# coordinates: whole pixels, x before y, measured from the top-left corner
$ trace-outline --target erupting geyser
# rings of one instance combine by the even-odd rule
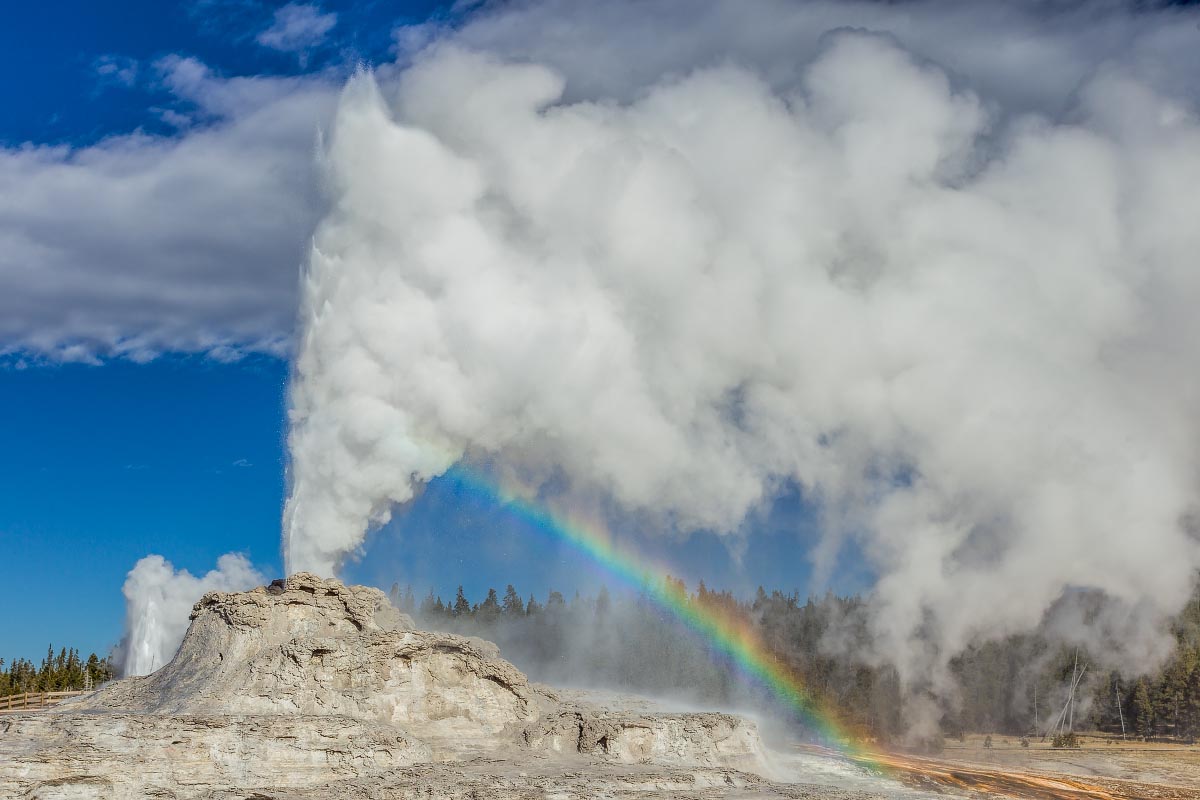
[[[1186,741],[1200,730],[1200,606],[1180,610],[1200,585],[1200,7],[1176,0],[507,0],[443,3],[425,23],[365,34],[374,10],[280,4],[255,41],[299,72],[233,76],[171,51],[152,62],[104,54],[91,66],[100,85],[169,97],[152,111],[158,131],[0,146],[0,286],[23,285],[0,318],[0,361],[133,359],[188,352],[218,361],[291,352],[281,579],[269,580],[237,553],[197,577],[152,554],[127,573],[125,634],[115,656],[122,678],[64,648],[37,673],[24,659],[8,666],[0,727],[0,796],[65,798],[594,797],[896,798],[933,785],[1021,797],[1189,797],[1187,768],[1155,775],[1111,755],[1087,782],[1042,771],[1054,752],[1077,747],[1076,709],[1101,730]],[[631,593],[524,603],[513,585],[472,607],[462,586],[451,608],[431,591],[420,629],[379,590],[338,579],[392,515],[438,479],[422,513],[447,496],[573,547]],[[794,515],[804,516],[795,593],[689,590],[627,544],[642,535],[724,537],[732,554]],[[595,687],[635,685],[639,691],[753,713],[689,712]],[[946,761],[883,751],[896,742],[939,748],[960,732]],[[938,767],[971,753],[965,732],[979,732],[986,767]],[[296,325],[294,283],[279,284],[279,254],[302,261]],[[572,681],[573,690],[534,683],[479,635],[501,642],[536,679]],[[861,596],[802,603],[800,596],[865,581]],[[385,40],[395,62],[347,68]],[[547,559],[512,559],[527,577]],[[761,744],[756,714],[779,738]],[[692,574],[699,549],[676,565]]]
[[[265,582],[264,577],[240,554],[226,554],[218,560],[217,568],[200,577],[194,577],[185,570],[177,571],[161,556],[153,555],[140,559],[128,575],[122,591],[126,599],[126,634],[117,653],[117,662],[123,676],[147,675],[168,663],[174,655],[188,627],[189,613],[197,599],[206,592],[244,590]]]
[[[287,569],[333,574],[420,484],[465,461],[518,495],[553,476],[558,510],[585,500],[662,529],[747,535],[747,516],[797,486],[822,522],[823,539],[808,556],[826,576],[849,539],[877,577],[870,600],[871,661],[894,663],[913,698],[954,694],[947,662],[971,642],[1042,625],[1132,674],[1155,664],[1171,642],[1162,622],[1186,600],[1199,566],[1200,320],[1192,307],[1200,291],[1200,229],[1193,220],[1200,174],[1198,19],[1191,9],[1027,3],[710,2],[590,3],[545,0],[484,6],[446,30],[433,25],[404,30],[401,62],[350,79],[319,148],[328,208],[314,235],[303,282],[288,442],[291,458],[283,547]],[[173,639],[142,631],[138,642]]]
[[[1173,46],[1170,11],[1140,16],[1139,36],[1122,44],[1103,37],[1109,17],[1064,13],[1043,34],[1032,9],[978,12],[972,42],[1060,46],[1081,56],[1048,79],[1038,59],[988,62],[936,41],[937,27],[966,25],[942,4],[871,5],[879,33],[838,28],[859,18],[860,3],[756,6],[725,27],[732,4],[665,4],[651,23],[655,46],[610,60],[589,43],[629,19],[568,3],[536,3],[538,47],[516,33],[530,6],[498,9],[436,40],[399,71],[354,76],[345,90],[321,152],[330,209],[315,233],[304,284],[289,436],[292,490],[286,509],[284,550],[288,568],[333,573],[417,486],[464,459],[486,462],[496,482],[534,484],[548,474],[569,485],[554,503],[599,495],[664,527],[743,533],[744,519],[786,483],[798,484],[823,517],[825,537],[814,556],[825,571],[851,536],[879,576],[871,601],[872,657],[894,662],[910,688],[949,692],[948,660],[974,639],[1039,625],[1053,608],[1060,630],[1134,672],[1157,660],[1169,642],[1162,621],[1186,600],[1200,563],[1197,519],[1199,321],[1190,300],[1200,295],[1200,229],[1190,219],[1200,178],[1200,134],[1193,87],[1177,82],[1178,68],[1196,73],[1194,57],[1163,69],[1145,41]],[[1099,614],[1071,616],[1076,588],[1104,592]],[[775,45],[778,30],[807,31],[791,49]],[[700,44],[670,26],[684,13]]]

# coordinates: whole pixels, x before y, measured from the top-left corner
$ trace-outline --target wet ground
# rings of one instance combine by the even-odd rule
[[[1084,737],[1079,749],[1055,749],[1035,738],[1026,749],[1016,737],[993,736],[993,747],[984,747],[982,735],[960,742],[948,742],[945,751],[936,758],[897,753],[855,759],[856,763],[918,791],[1037,800],[1200,800],[1200,747],[1120,741],[1107,737]]]

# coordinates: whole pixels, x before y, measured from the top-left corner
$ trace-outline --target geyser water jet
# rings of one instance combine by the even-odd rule
[[[1195,9],[1142,3],[736,2],[732,0],[587,3],[549,0],[488,5],[453,28],[406,29],[402,60],[348,86],[322,158],[332,208],[317,234],[305,284],[291,432],[293,481],[283,544],[288,563],[330,573],[422,482],[474,451],[529,475],[568,475],[570,485],[675,528],[708,527],[741,535],[746,511],[769,501],[779,482],[797,482],[824,516],[827,538],[813,556],[827,567],[845,537],[855,537],[882,576],[876,596],[877,657],[939,683],[945,659],[969,640],[1031,626],[1090,586],[1111,596],[1100,622],[1072,612],[1049,622],[1066,637],[1105,646],[1127,670],[1148,667],[1163,651],[1160,620],[1181,603],[1197,564],[1196,487],[1196,234],[1198,38]],[[935,647],[919,653],[909,646],[918,631]],[[305,128],[313,118],[306,114],[273,122]]]
[[[665,530],[711,529],[744,536],[744,521],[783,481],[798,483],[823,519],[827,540],[814,557],[827,569],[844,537],[854,537],[879,576],[871,601],[872,660],[892,661],[913,693],[951,693],[948,660],[971,641],[1036,626],[1079,587],[1104,591],[1106,620],[1124,620],[1120,638],[1083,618],[1066,633],[1083,642],[1118,641],[1104,657],[1134,673],[1167,652],[1163,620],[1186,600],[1200,563],[1196,516],[1200,324],[1185,298],[1200,296],[1200,232],[1186,216],[1200,181],[1200,133],[1193,89],[1146,67],[1140,43],[1107,44],[1111,57],[1052,102],[997,95],[988,65],[940,66],[908,43],[932,41],[928,30],[878,34],[826,25],[814,47],[766,64],[727,61],[720,46],[685,63],[630,64],[633,85],[588,94],[568,58],[509,60],[479,44],[506,19],[502,10],[436,42],[398,73],[358,75],[347,85],[322,155],[331,208],[314,237],[303,289],[300,344],[291,396],[291,491],[284,519],[287,568],[334,572],[416,487],[473,453],[512,474],[565,476],[569,492],[601,497]],[[1008,64],[1030,87],[1043,76]],[[705,4],[698,25],[728,5]],[[571,18],[562,3],[532,5]],[[772,21],[749,13],[738,29]]]
[[[264,577],[241,554],[227,554],[219,557],[216,568],[197,578],[184,569],[177,570],[160,555],[150,555],[140,559],[128,574],[122,589],[126,603],[125,633],[117,649],[116,662],[123,676],[146,675],[167,664],[174,655],[188,627],[191,609],[206,591],[244,591],[265,582]]]

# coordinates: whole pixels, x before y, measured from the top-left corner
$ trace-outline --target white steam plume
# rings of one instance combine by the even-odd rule
[[[679,3],[636,3],[664,35],[641,57],[637,36],[624,66],[587,42],[613,40],[630,21],[614,11],[579,28],[570,3],[518,4],[431,45],[404,70],[355,77],[346,88],[323,154],[332,210],[317,229],[302,295],[302,337],[292,390],[292,491],[284,517],[287,568],[333,572],[416,486],[473,452],[504,465],[562,471],[576,487],[678,527],[732,531],[784,481],[797,481],[825,513],[827,537],[815,557],[827,566],[845,536],[855,536],[879,575],[871,617],[878,655],[894,661],[908,684],[944,685],[946,660],[973,639],[1033,627],[1073,588],[1101,588],[1110,599],[1105,630],[1127,635],[1113,661],[1141,668],[1162,652],[1161,620],[1185,602],[1200,565],[1197,512],[1200,249],[1200,130],[1194,93],[1178,74],[1200,75],[1184,44],[1196,41],[1194,12],[1129,13],[1114,5],[1039,38],[1027,4],[900,4],[872,7],[890,35],[837,29],[831,4],[803,4],[810,28],[754,11],[721,28],[728,3],[696,4],[695,24],[671,34]],[[779,42],[760,60],[739,57],[782,26],[803,40],[791,56]],[[956,32],[976,47],[1020,44],[1027,49],[989,58],[940,41],[937,32]],[[513,37],[539,8],[548,44],[520,50]],[[1180,55],[1176,70],[1163,70],[1148,41]]]
[[[123,587],[126,604],[126,630],[119,648],[118,659],[124,676],[144,675],[153,672],[169,662],[177,650],[188,627],[191,608],[207,591],[241,591],[266,583],[264,578],[241,554],[226,554],[219,558],[215,569],[200,577],[193,576],[186,570],[175,570],[172,564],[159,555],[150,555],[140,559],[128,575]]]

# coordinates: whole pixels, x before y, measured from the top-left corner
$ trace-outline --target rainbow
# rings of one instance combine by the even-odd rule
[[[567,542],[620,581],[643,592],[653,601],[702,637],[712,650],[726,657],[743,678],[768,690],[795,718],[818,736],[822,743],[867,766],[882,770],[883,762],[839,718],[836,710],[823,703],[808,690],[800,676],[775,655],[743,616],[715,604],[707,604],[690,597],[682,583],[670,580],[663,569],[649,567],[632,551],[620,547],[603,525],[567,514],[556,513],[517,492],[505,489],[478,472],[458,465],[445,475],[468,491],[502,507],[524,522],[557,539]]]

